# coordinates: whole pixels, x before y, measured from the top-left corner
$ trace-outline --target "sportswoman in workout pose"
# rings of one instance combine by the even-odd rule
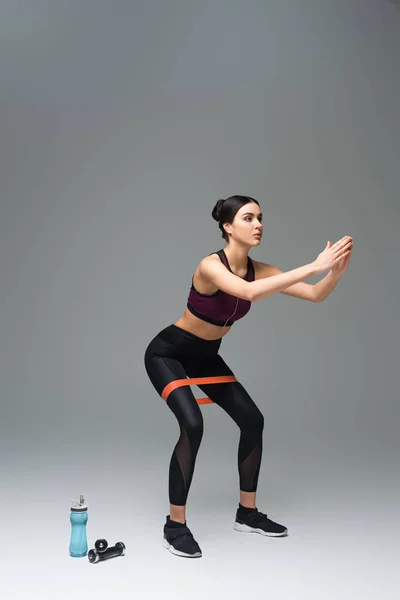
[[[227,244],[224,248],[203,258],[194,272],[186,310],[179,319],[158,333],[147,347],[145,354],[146,371],[155,389],[163,398],[178,420],[180,428],[180,436],[172,454],[169,470],[169,491],[170,511],[164,526],[163,545],[175,555],[187,557],[199,557],[203,554],[186,523],[186,502],[203,433],[203,416],[196,399],[188,384],[183,381],[188,378],[213,378],[222,380],[197,384],[212,401],[220,406],[236,423],[240,430],[238,461],[240,496],[234,527],[237,531],[254,532],[270,536],[282,536],[287,534],[287,528],[271,520],[256,508],[256,493],[262,455],[263,414],[219,354],[222,339],[230,329],[234,322],[244,317],[250,309],[251,303],[279,292],[313,302],[320,302],[330,294],[348,266],[353,244],[352,237],[345,236],[334,244],[328,243],[315,261],[285,273],[275,266],[250,259],[248,255],[251,248],[260,245],[263,231],[262,215],[258,201],[246,196],[233,196],[216,203],[211,215],[218,223]],[[316,285],[304,283],[307,278],[326,271],[330,272]]]

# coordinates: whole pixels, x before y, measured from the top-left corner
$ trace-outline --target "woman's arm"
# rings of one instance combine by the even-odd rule
[[[332,245],[329,241],[325,248],[318,256],[315,261],[287,272],[282,272],[276,267],[253,261],[257,265],[264,265],[261,270],[265,276],[260,278],[260,268],[258,271],[258,275],[254,281],[248,282],[233,274],[216,258],[212,255],[203,259],[199,266],[199,273],[218,288],[236,297],[249,300],[253,302],[264,298],[292,287],[291,293],[306,295],[306,299],[311,299],[316,302],[322,297],[322,291],[327,284],[318,287],[314,286],[299,285],[305,279],[328,270],[335,271],[335,276],[347,268],[353,242],[351,237],[345,236]],[[315,295],[310,293],[311,289],[317,289]],[[332,286],[332,277],[327,280]],[[275,275],[271,270],[275,268]],[[296,289],[293,287],[297,284]]]
[[[319,298],[315,301],[322,302],[328,296],[329,296],[336,286],[342,275],[336,273],[331,270],[325,277],[313,286],[315,291],[316,297]]]
[[[281,291],[281,293],[294,297],[318,303],[326,299],[335,288],[342,275],[332,270],[330,270],[328,274],[316,284],[309,284],[301,282],[293,285]],[[262,263],[253,260],[256,272],[256,278],[264,278],[282,273],[284,272],[274,265]]]
[[[277,293],[314,275],[317,274],[317,268],[313,263],[302,266],[287,272],[281,272],[278,274],[271,276],[271,272],[267,275],[252,282],[248,282],[237,276],[229,272],[224,265],[220,262],[207,257],[201,261],[199,268],[201,275],[220,289],[237,297],[254,302]]]
[[[319,302],[319,301],[315,285],[302,282],[300,282],[281,290],[280,293],[290,296],[313,302]],[[255,269],[255,273],[256,279],[268,278],[269,277],[281,274],[283,271],[274,265],[268,264],[253,260],[253,262]]]

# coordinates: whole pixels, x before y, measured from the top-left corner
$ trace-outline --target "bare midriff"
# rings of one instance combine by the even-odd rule
[[[186,308],[184,313],[178,320],[174,322],[174,325],[206,340],[214,340],[222,338],[230,330],[231,326],[217,326],[207,322],[195,316]]]

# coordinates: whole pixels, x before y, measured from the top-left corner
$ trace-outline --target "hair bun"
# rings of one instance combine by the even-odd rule
[[[220,216],[223,205],[225,201],[225,199],[219,199],[215,205],[213,210],[212,212],[212,216],[215,220],[219,222],[220,220]]]

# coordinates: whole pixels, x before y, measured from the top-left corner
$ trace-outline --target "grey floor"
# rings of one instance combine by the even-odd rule
[[[319,457],[309,456],[300,473],[297,460],[266,458],[261,474],[257,504],[259,509],[289,528],[289,536],[279,539],[235,532],[232,527],[237,503],[234,463],[220,475],[223,457],[217,458],[211,445],[202,448],[188,506],[187,521],[203,551],[201,559],[185,559],[174,556],[161,546],[162,527],[168,507],[165,496],[166,473],[159,463],[167,464],[167,453],[162,460],[149,457],[145,470],[133,461],[123,459],[123,449],[97,461],[87,452],[69,463],[54,455],[18,456],[8,466],[2,488],[8,490],[7,498],[3,494],[2,598],[23,600],[33,596],[41,599],[133,597],[140,592],[140,598],[220,598],[241,599],[247,595],[262,597],[272,594],[281,600],[378,598],[388,600],[398,598],[397,574],[399,561],[398,470],[393,459],[372,461],[361,468],[340,452],[321,468]],[[89,503],[88,537],[89,549],[98,537],[105,537],[110,545],[122,540],[126,545],[126,555],[93,566],[86,559],[69,558],[69,504],[77,485],[83,488]],[[144,486],[133,485],[140,480]]]

